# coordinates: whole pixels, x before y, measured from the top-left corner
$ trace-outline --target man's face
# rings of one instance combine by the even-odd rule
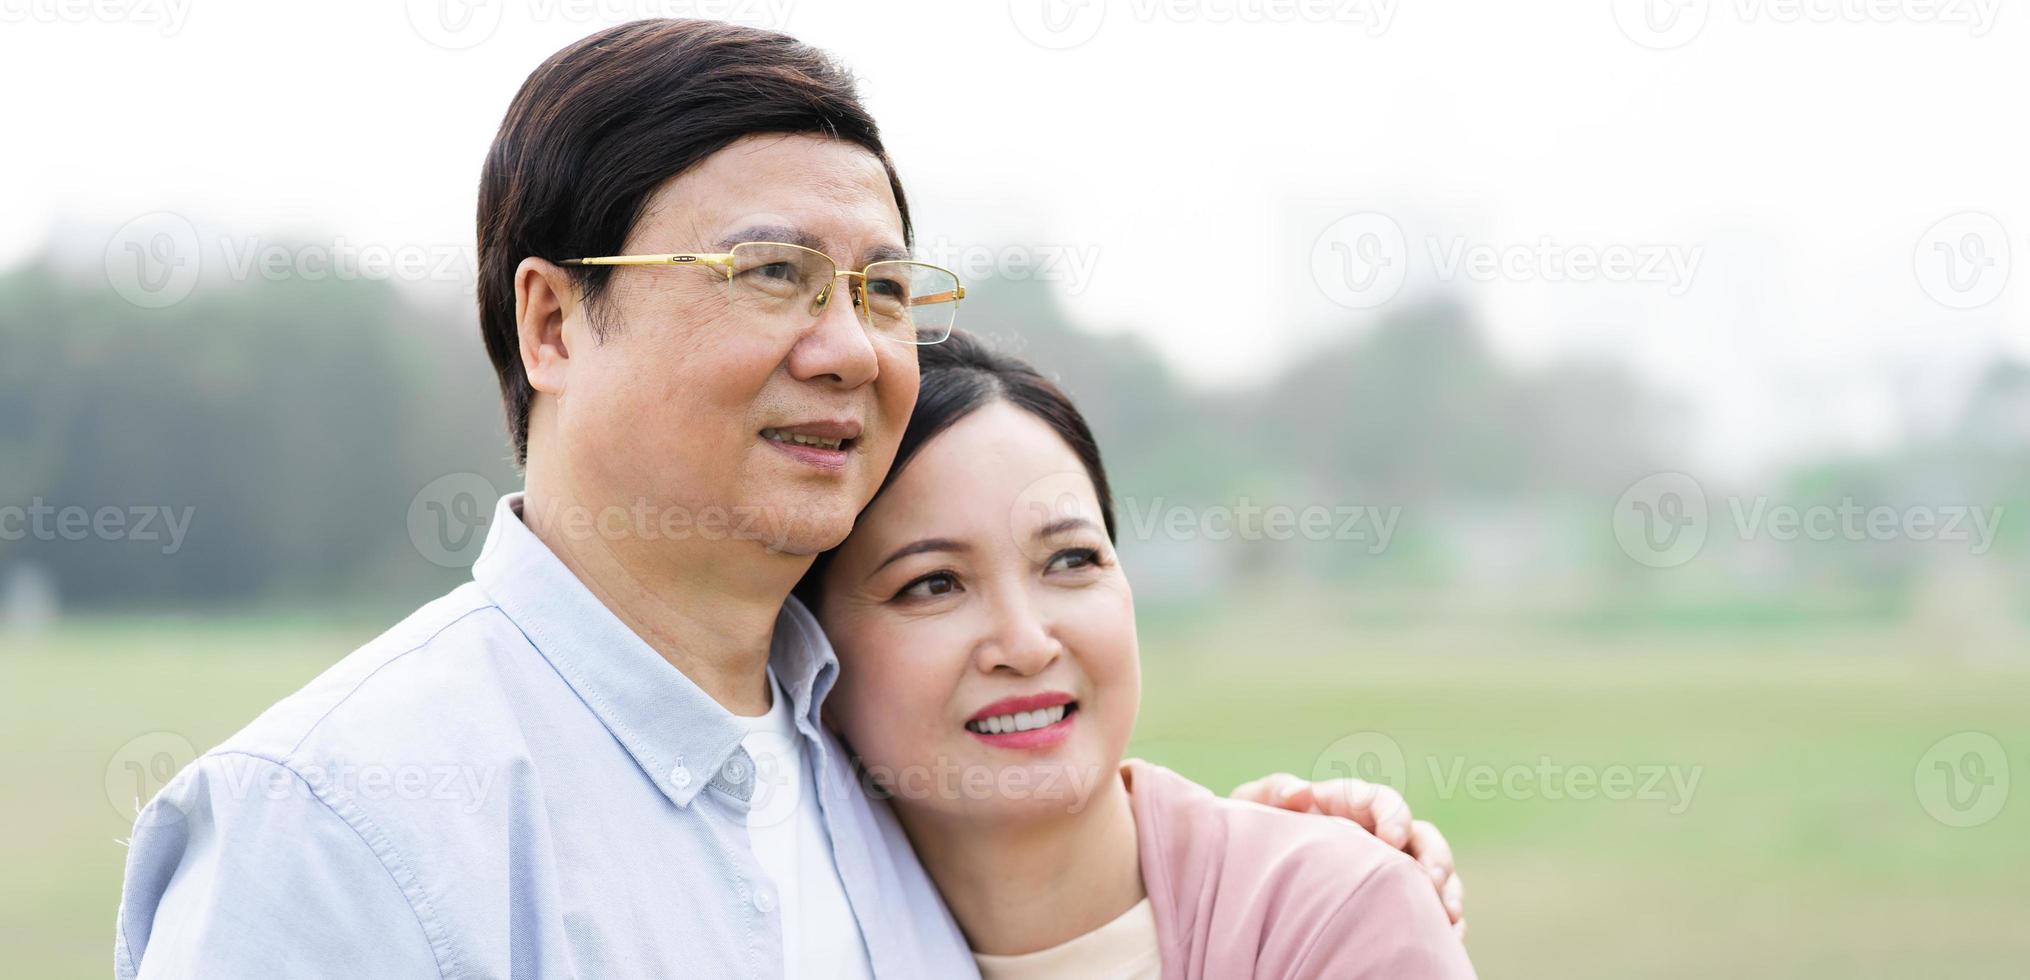
[[[823,310],[762,322],[729,301],[725,277],[715,269],[691,266],[618,267],[596,312],[577,303],[566,316],[565,337],[573,338],[567,387],[551,396],[556,440],[568,458],[571,481],[585,504],[646,509],[649,534],[753,538],[781,551],[810,555],[841,542],[890,467],[918,390],[915,347],[868,334],[841,279]],[[624,246],[624,254],[722,252],[742,241],[786,241],[825,252],[847,271],[877,259],[907,257],[900,215],[882,162],[856,144],[810,136],[754,136],[735,143],[658,189]],[[837,449],[798,441],[796,436],[845,440]],[[590,342],[594,319],[607,330],[604,341]]]

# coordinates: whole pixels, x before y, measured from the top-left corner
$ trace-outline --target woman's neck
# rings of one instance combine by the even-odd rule
[[[1085,806],[1052,813],[1047,819],[997,820],[929,812],[898,798],[896,809],[915,850],[976,952],[993,955],[1017,955],[1051,948],[1112,922],[1145,897],[1132,810],[1125,784],[1116,772],[1111,779],[1099,780]]]

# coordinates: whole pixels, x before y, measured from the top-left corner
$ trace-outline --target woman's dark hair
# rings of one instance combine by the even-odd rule
[[[1109,485],[1097,443],[1083,415],[1059,387],[1022,359],[993,350],[988,344],[963,331],[954,331],[948,339],[937,344],[918,347],[921,380],[918,397],[893,463],[875,498],[888,489],[927,442],[981,408],[1004,401],[1040,419],[1062,438],[1080,460],[1094,488],[1108,538],[1115,539],[1116,523]],[[823,576],[836,549],[820,554],[793,593],[815,611]]]
[[[657,19],[631,22],[595,33],[557,52],[529,75],[508,110],[482,168],[477,211],[477,290],[482,334],[499,379],[517,462],[525,462],[532,390],[521,362],[515,313],[515,269],[526,256],[555,259],[617,253],[657,187],[743,137],[759,134],[813,134],[853,143],[873,153],[886,169],[908,245],[912,237],[906,198],[872,117],[859,101],[851,74],[822,52],[785,34],[711,21]],[[595,313],[612,267],[567,267]]]

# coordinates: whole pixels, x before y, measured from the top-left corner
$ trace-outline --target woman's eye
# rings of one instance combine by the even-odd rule
[[[957,578],[948,572],[937,572],[920,577],[902,588],[897,594],[896,598],[927,598],[945,595],[958,590]]]
[[[1059,552],[1051,558],[1047,571],[1058,571],[1071,570],[1096,565],[1099,557],[1097,550],[1089,548],[1075,548]]]

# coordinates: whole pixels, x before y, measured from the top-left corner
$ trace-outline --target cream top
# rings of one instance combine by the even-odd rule
[[[1160,950],[1154,912],[1150,899],[1144,898],[1116,919],[1096,929],[1052,948],[1022,955],[999,955],[973,954],[983,980],[1159,980],[1161,973]]]

